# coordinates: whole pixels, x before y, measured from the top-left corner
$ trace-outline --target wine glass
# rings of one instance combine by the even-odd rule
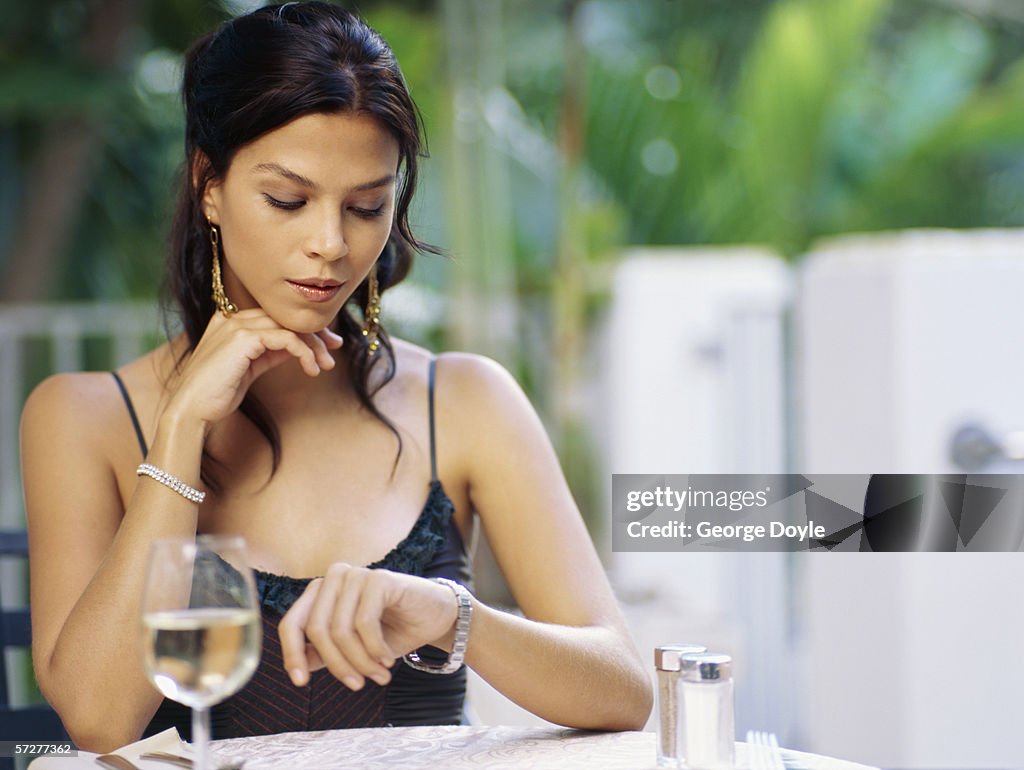
[[[251,677],[258,664],[261,650],[262,628],[253,572],[249,566],[244,539],[238,536],[202,535],[195,537],[164,538],[153,541],[143,597],[142,614],[144,666],[148,676],[164,696],[192,708],[192,741],[195,753],[194,770],[207,770],[207,746],[209,738],[209,708],[241,689]]]

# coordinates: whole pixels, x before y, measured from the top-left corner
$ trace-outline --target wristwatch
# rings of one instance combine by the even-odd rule
[[[462,585],[449,579],[437,577],[432,580],[448,587],[455,595],[457,601],[458,609],[453,646],[447,662],[440,664],[432,664],[422,661],[417,652],[413,651],[402,657],[405,663],[414,669],[433,674],[450,674],[456,672],[463,665],[469,634],[472,612],[471,593]]]

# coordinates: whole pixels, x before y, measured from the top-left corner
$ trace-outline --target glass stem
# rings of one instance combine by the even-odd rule
[[[205,708],[192,708],[192,742],[194,751],[193,770],[208,770],[208,745],[210,734],[209,709]]]

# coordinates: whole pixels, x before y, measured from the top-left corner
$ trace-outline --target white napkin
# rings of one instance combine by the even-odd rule
[[[181,739],[177,729],[173,727],[162,732],[108,753],[118,754],[131,761],[144,770],[169,770],[172,766],[164,763],[138,759],[142,753],[163,751],[180,755],[191,756],[191,747]],[[94,760],[99,754],[80,751],[77,757],[61,756],[56,755],[40,757],[30,763],[28,770],[96,770],[100,767]]]

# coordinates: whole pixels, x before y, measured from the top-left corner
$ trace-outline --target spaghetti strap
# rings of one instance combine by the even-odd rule
[[[136,434],[143,458],[148,454],[148,450],[142,429],[132,402],[125,386],[122,380],[115,370],[111,372],[116,382],[124,400]]]
[[[438,481],[437,471],[435,441],[434,398],[435,369],[436,361],[436,356],[432,356],[429,363],[428,390],[429,416],[430,449],[431,469],[431,482]]]

